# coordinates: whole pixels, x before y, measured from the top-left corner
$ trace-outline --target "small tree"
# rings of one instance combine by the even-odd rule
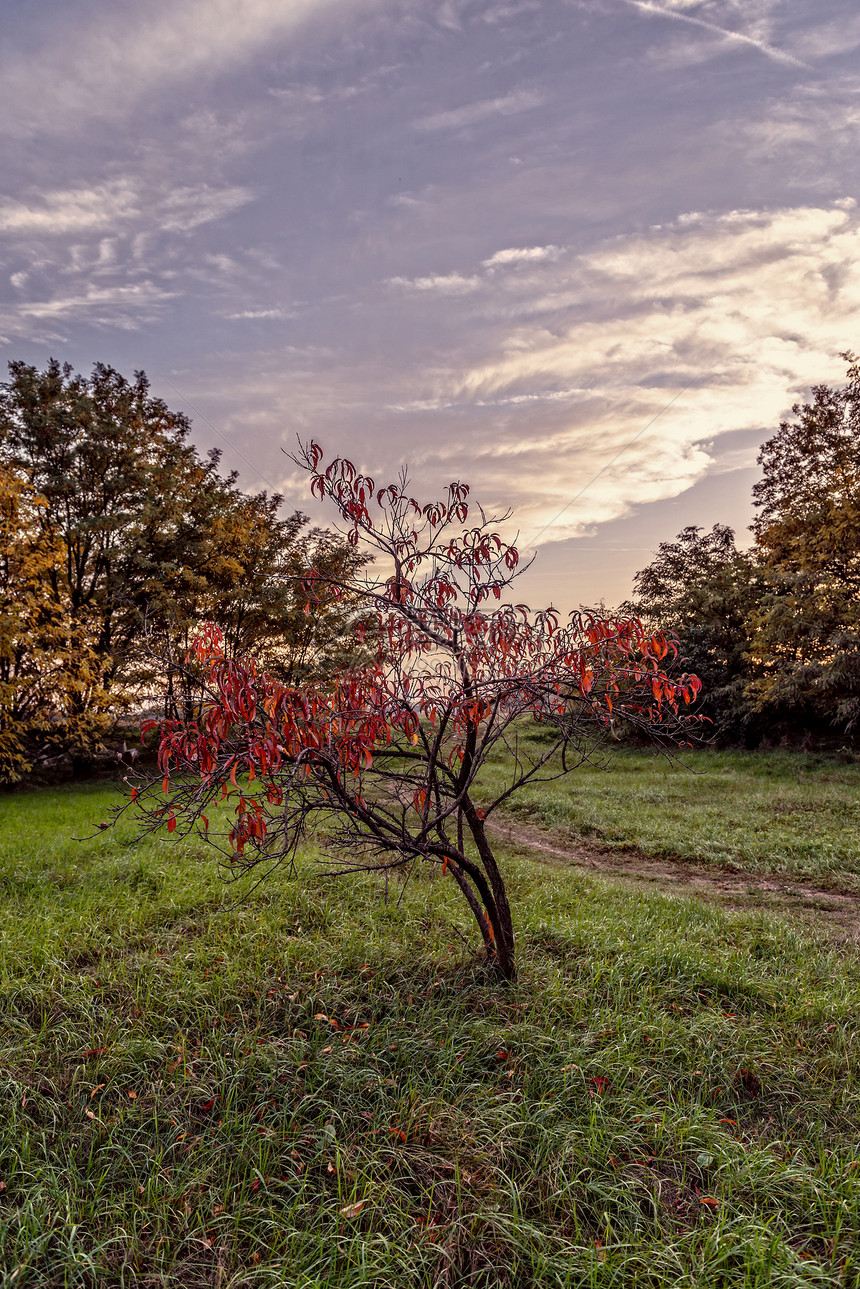
[[[319,829],[336,861],[336,871],[409,870],[417,862],[430,862],[457,884],[476,919],[488,956],[505,980],[515,975],[514,929],[505,885],[487,827],[489,818],[524,785],[558,778],[589,758],[618,715],[640,727],[676,735],[683,725],[682,706],[694,700],[700,685],[692,675],[671,680],[662,667],[675,648],[662,634],[648,635],[638,621],[574,614],[566,626],[552,609],[532,614],[523,606],[500,602],[518,573],[519,555],[483,514],[469,526],[468,486],[452,482],[442,500],[422,506],[410,496],[407,475],[380,489],[345,459],[334,459],[324,470],[322,449],[310,442],[294,460],[309,472],[312,493],[334,503],[351,545],[369,547],[386,571],[339,580],[318,572],[305,579],[310,604],[331,594],[363,598],[376,612],[376,657],[358,669],[345,669],[326,683],[294,688],[261,671],[252,659],[228,659],[219,630],[209,627],[195,643],[185,667],[198,692],[193,718],[146,722],[142,735],[158,730],[158,776],[138,775],[131,797],[151,828],[199,829],[224,852],[235,872],[288,859],[311,824]],[[535,721],[546,734],[540,741],[525,737]],[[220,829],[214,821],[218,807],[232,816]],[[507,756],[482,779],[490,757]]]

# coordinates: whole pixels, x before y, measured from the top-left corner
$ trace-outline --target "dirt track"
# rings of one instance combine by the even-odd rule
[[[556,831],[529,824],[505,815],[489,825],[497,839],[544,862],[566,866],[627,885],[711,901],[732,909],[749,911],[757,909],[802,920],[840,944],[860,948],[860,892],[815,885],[802,880],[682,862],[651,859],[635,852],[606,851]]]

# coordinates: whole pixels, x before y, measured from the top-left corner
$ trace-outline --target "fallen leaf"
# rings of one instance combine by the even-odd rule
[[[325,1054],[329,1053],[333,1050],[332,1046],[328,1046],[324,1048],[323,1047],[321,1054]]]
[[[127,1093],[129,1099],[133,1100],[137,1098],[137,1093],[133,1090],[129,1090]]]
[[[102,1083],[95,1086],[89,1095],[89,1099],[91,1099],[95,1096],[98,1091],[107,1086],[106,1083]]]
[[[508,1060],[510,1055],[508,1051],[503,1049],[496,1052],[496,1058],[495,1058],[497,1062],[503,1062]]]
[[[85,1115],[91,1119],[95,1119],[95,1113],[90,1110],[86,1108]]]
[[[719,1200],[713,1197],[703,1196],[705,1197],[699,1196],[699,1202],[711,1208],[719,1208]]]
[[[364,1199],[350,1205],[348,1205],[340,1210],[341,1215],[348,1217],[353,1217],[358,1215],[368,1201]]]

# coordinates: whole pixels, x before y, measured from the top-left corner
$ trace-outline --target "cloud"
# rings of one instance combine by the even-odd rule
[[[860,329],[860,230],[854,209],[837,207],[689,216],[642,236],[624,238],[547,270],[541,282],[537,268],[528,293],[506,305],[507,288],[499,278],[493,308],[498,317],[507,307],[515,321],[480,361],[433,374],[438,393],[424,400],[425,410],[441,417],[456,411],[463,443],[463,418],[470,407],[480,424],[485,407],[503,413],[490,440],[472,456],[486,479],[512,482],[523,530],[536,532],[553,519],[568,498],[584,489],[580,498],[543,537],[545,541],[579,533],[592,524],[623,515],[632,504],[676,496],[708,471],[710,440],[737,429],[772,426],[794,395],[810,382],[839,376],[838,352],[851,344]],[[634,442],[642,427],[656,416],[653,429]],[[689,388],[667,412],[664,407],[687,384]]]
[[[161,203],[158,215],[160,226],[166,231],[189,231],[201,225],[221,218],[245,205],[254,199],[254,193],[247,188],[235,186],[218,189],[205,185],[181,188],[173,192]]]
[[[121,222],[140,215],[139,200],[135,184],[129,179],[120,179],[92,186],[34,193],[30,199],[11,201],[0,205],[0,232],[17,234],[62,235],[112,228]]]
[[[411,279],[399,276],[386,279],[389,285],[401,287],[408,290],[422,292],[436,292],[444,294],[463,294],[471,292],[478,288],[481,280],[477,275],[466,277],[458,273],[453,273],[445,275],[437,274]]]
[[[157,307],[176,297],[176,292],[167,291],[149,280],[138,284],[106,287],[89,285],[80,293],[43,301],[30,301],[20,304],[17,311],[26,317],[40,319],[52,318],[75,319],[101,325],[119,325],[127,328],[136,326],[142,314],[151,317]]]
[[[291,312],[283,308],[270,308],[266,309],[247,310],[226,314],[227,318],[233,320],[253,320],[282,319],[294,316]]]
[[[498,251],[482,262],[484,268],[493,268],[514,263],[525,262],[533,263],[557,258],[560,253],[560,249],[552,245],[528,248],[509,248]]]
[[[798,31],[792,38],[792,46],[808,58],[824,59],[834,56],[841,56],[851,52],[860,45],[860,14],[851,14],[845,13],[837,20],[813,24]]]
[[[422,118],[415,122],[415,128],[420,131],[427,132],[442,130],[455,130],[478,124],[497,116],[507,117],[542,105],[544,101],[543,96],[532,91],[522,90],[500,97],[478,101]]]
[[[425,344],[429,289],[414,289],[392,302],[388,325],[401,341],[395,364],[379,350],[381,316],[373,333],[378,343],[302,369],[301,380],[283,390],[253,374],[237,393],[242,417],[257,400],[261,422],[289,415],[292,423],[345,451],[360,443],[363,465],[375,474],[384,462],[410,461],[425,492],[455,476],[472,480],[476,494],[491,510],[512,504],[524,544],[561,541],[622,517],[639,505],[678,497],[711,471],[722,452],[720,438],[741,432],[762,439],[812,383],[841,380],[845,368],[838,355],[860,335],[860,219],[852,205],[845,204],[690,214],[643,233],[615,238],[581,254],[559,247],[559,258],[527,261],[528,273],[439,274],[428,282],[480,282],[480,292],[446,295],[445,333],[434,332],[431,350]],[[344,408],[349,408],[349,440],[341,442]]]
[[[0,232],[16,236],[60,237],[115,230],[136,222],[174,232],[187,231],[220,218],[253,200],[255,194],[249,189],[238,186],[217,187],[207,184],[170,188],[165,192],[149,191],[142,178],[124,177],[86,187],[36,191],[26,200],[8,201],[0,206]]]
[[[328,12],[343,0],[243,0],[239,6],[232,0],[146,0],[132,7],[118,5],[115,12],[100,5],[89,24],[82,25],[70,15],[52,27],[54,38],[33,55],[23,56],[14,48],[7,54],[0,76],[5,102],[16,105],[6,118],[8,129],[21,135],[44,129],[77,133],[92,118],[110,119],[131,109],[162,86],[182,84],[201,73],[211,76],[233,67],[297,29],[303,22]]]
[[[445,331],[437,328],[432,289],[382,293],[372,330],[333,340],[334,352],[300,358],[274,345],[197,377],[220,408],[226,432],[253,437],[271,453],[293,433],[317,437],[329,450],[344,452],[374,476],[392,477],[403,460],[411,465],[418,496],[429,497],[453,478],[467,479],[488,511],[512,508],[523,547],[556,543],[582,536],[647,504],[678,498],[707,476],[749,468],[755,449],[812,383],[842,381],[845,367],[838,355],[860,336],[860,218],[851,205],[808,206],[691,214],[645,232],[607,240],[582,254],[561,247],[558,259],[528,262],[528,273],[478,272],[481,291],[443,294]],[[583,570],[565,564],[560,550],[540,562],[555,569],[553,585],[541,593],[566,601]],[[272,456],[271,477],[295,503],[305,505],[301,481],[285,473]]]
[[[860,146],[860,80],[849,78],[824,85],[812,84],[797,87],[788,97],[773,100],[758,118],[744,122],[741,128],[750,143],[753,157],[769,157],[787,153],[794,153],[792,182],[808,185],[820,179],[828,167],[837,183],[844,172],[845,157]],[[821,165],[825,158],[831,158],[830,167]]]

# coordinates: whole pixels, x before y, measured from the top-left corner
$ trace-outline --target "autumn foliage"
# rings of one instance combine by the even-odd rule
[[[514,925],[490,830],[492,816],[520,787],[567,774],[591,755],[619,721],[675,739],[683,737],[700,684],[695,676],[669,674],[676,647],[663,635],[648,634],[636,618],[607,618],[579,612],[563,623],[553,609],[537,612],[508,601],[520,554],[470,502],[468,485],[454,481],[440,500],[422,505],[411,496],[407,474],[382,487],[340,457],[325,464],[321,447],[310,442],[294,460],[308,472],[312,494],[332,502],[349,543],[372,552],[379,574],[362,571],[344,582],[318,571],[304,580],[310,614],[315,602],[342,595],[371,608],[376,620],[374,659],[314,685],[287,686],[248,658],[228,657],[219,630],[209,626],[194,643],[184,668],[196,694],[192,712],[145,724],[142,733],[157,739],[158,773],[133,779],[132,802],[151,828],[201,830],[222,852],[234,872],[291,859],[298,842],[312,829],[328,847],[334,871],[401,870],[406,876],[419,861],[437,866],[441,880],[455,881],[474,914],[489,958],[507,980],[515,975]]]

